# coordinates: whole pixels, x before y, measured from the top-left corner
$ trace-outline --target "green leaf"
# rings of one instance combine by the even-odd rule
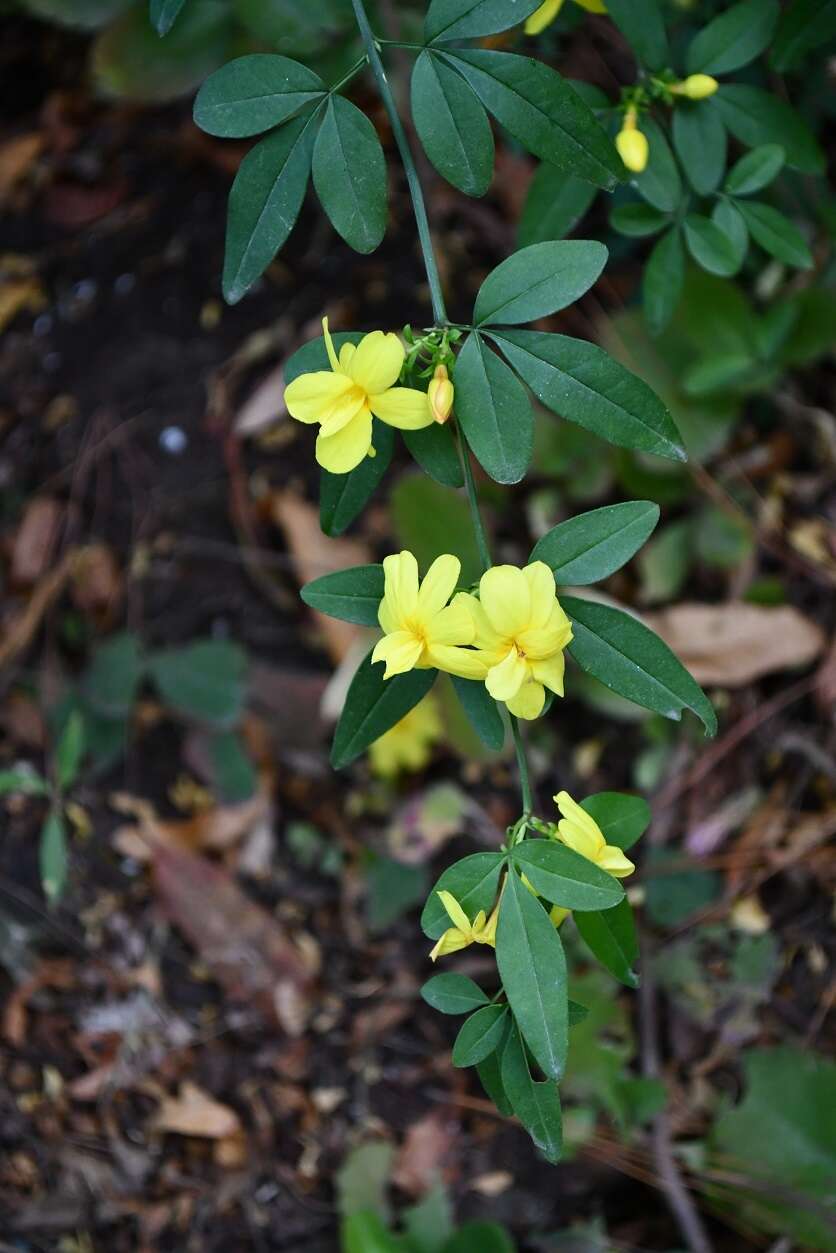
[[[471,979],[461,974],[447,972],[434,976],[425,982],[421,989],[421,995],[425,1002],[441,1013],[454,1015],[467,1013],[489,1003],[489,999],[479,986]]]
[[[614,146],[592,111],[560,75],[540,62],[514,54],[480,49],[444,54],[468,81],[485,106],[510,133],[533,154],[605,189],[611,189],[622,176],[622,166]]]
[[[449,891],[461,905],[471,922],[480,910],[489,911],[493,906],[497,891],[500,873],[506,861],[504,853],[484,852],[467,856],[446,869],[439,878],[430,893],[421,916],[420,924],[426,936],[434,940],[439,939],[444,932],[453,925],[437,893],[442,890]]]
[[[621,31],[641,63],[651,70],[660,70],[668,64],[670,57],[663,16],[658,0],[608,0],[607,10],[614,23]]]
[[[91,52],[92,75],[98,92],[107,96],[128,98],[133,102],[160,102],[172,100],[192,90],[227,59],[234,28],[229,5],[223,0],[200,0],[187,6],[165,39],[161,40],[151,23],[144,5],[135,3],[98,34]]]
[[[518,244],[522,247],[549,240],[557,240],[572,232],[589,209],[597,194],[597,188],[547,162],[541,162],[530,184],[518,229]]]
[[[246,137],[260,133],[288,120],[301,108],[323,96],[326,86],[315,73],[302,64],[279,55],[260,53],[233,59],[205,80],[197,95],[194,106],[194,121],[203,130],[212,135],[229,138]]]
[[[725,191],[736,196],[746,196],[754,193],[769,185],[783,168],[787,156],[782,146],[775,143],[766,143],[752,149],[738,160],[729,173],[724,184]]]
[[[469,196],[482,197],[488,189],[493,175],[494,159],[494,143],[490,124],[484,109],[471,87],[456,71],[428,50],[419,55],[414,67],[411,82],[411,105],[414,125],[428,158],[442,177]]]
[[[505,736],[505,725],[497,703],[489,694],[482,681],[465,679],[457,676],[451,676],[454,689],[470,723],[476,731],[480,739],[487,747],[496,752],[503,747]]]
[[[686,59],[687,73],[725,74],[749,64],[768,46],[779,15],[778,0],[742,0],[733,5],[702,28],[690,44]]]
[[[622,235],[639,238],[654,234],[664,228],[670,221],[669,215],[645,203],[635,202],[615,206],[610,216],[610,226]]]
[[[718,187],[725,171],[727,150],[727,133],[719,112],[711,99],[698,101],[678,101],[674,110],[672,124],[674,148],[690,184],[699,195],[708,195]]]
[[[138,637],[130,632],[123,632],[112,636],[97,648],[82,680],[81,689],[85,702],[97,713],[112,718],[126,718],[132,710],[144,666]]]
[[[550,902],[574,910],[605,910],[617,904],[624,896],[624,890],[618,880],[586,858],[558,841],[550,839],[527,839],[513,848],[511,856],[514,863],[528,878],[538,894]]]
[[[592,287],[602,272],[607,260],[607,249],[596,241],[548,241],[521,249],[507,258],[488,275],[478,291],[474,308],[474,321],[478,324],[515,324],[532,321],[556,312],[575,302]]]
[[[216,726],[228,727],[237,722],[243,710],[246,693],[246,654],[237,644],[226,640],[199,640],[180,648],[171,648],[151,655],[148,660],[148,670],[165,704],[187,717]]]
[[[166,35],[171,28],[184,5],[185,0],[150,0],[149,14],[151,22],[161,37]]]
[[[70,715],[55,750],[55,770],[57,786],[62,791],[70,788],[75,781],[86,749],[86,730],[83,715],[77,710]]]
[[[477,1065],[498,1048],[506,1029],[508,1009],[506,1005],[486,1005],[472,1014],[462,1026],[453,1045],[452,1056],[453,1065],[459,1068]]]
[[[461,561],[460,586],[467,586],[477,580],[483,571],[470,520],[468,505],[462,494],[451,492],[422,474],[412,474],[401,477],[390,496],[390,512],[394,532],[400,544],[414,553],[421,569],[426,571],[437,556],[446,553],[454,554]]]
[[[530,461],[533,447],[534,419],[528,396],[514,374],[495,353],[488,348],[478,333],[473,333],[466,341],[456,361],[453,379],[455,387],[457,419],[469,446],[484,469],[497,482],[507,484],[516,483],[524,477]]]
[[[49,785],[41,776],[31,769],[16,768],[0,771],[0,796],[17,793],[30,796],[47,796],[50,790]]]
[[[384,594],[384,572],[381,564],[354,567],[325,575],[306,584],[301,590],[301,599],[311,607],[332,617],[365,626],[378,626],[378,609]]]
[[[522,883],[515,871],[509,871],[501,900],[496,940],[496,959],[504,990],[519,1029],[541,1068],[551,1079],[559,1079],[564,1070],[568,1045],[568,1013],[565,957],[558,933],[544,908]],[[508,1095],[517,1109],[510,1089]]]
[[[645,318],[652,335],[659,335],[668,325],[680,300],[684,282],[684,252],[678,228],[672,227],[657,243],[650,255],[645,268],[642,293]]]
[[[594,794],[581,801],[581,807],[590,815],[600,828],[606,843],[627,851],[638,841],[650,823],[651,813],[649,806],[642,798],[628,794],[607,791]]]
[[[46,820],[40,833],[39,852],[40,874],[42,887],[49,902],[53,903],[62,895],[66,884],[69,862],[66,831],[64,820],[60,812],[56,810],[52,810]]]
[[[501,1060],[504,1049],[500,1049],[490,1055],[477,1065],[477,1071],[481,1083],[487,1095],[494,1103],[499,1113],[508,1118],[513,1112],[502,1083],[501,1074]]]
[[[453,1231],[453,1209],[450,1196],[443,1182],[439,1181],[426,1192],[420,1201],[402,1211],[402,1222],[407,1243],[410,1253],[442,1253],[443,1248]]]
[[[402,432],[405,443],[411,455],[424,471],[438,483],[446,487],[458,488],[463,486],[463,476],[461,464],[452,430],[449,424],[434,423],[423,429]]]
[[[649,873],[645,889],[645,904],[646,914],[652,922],[661,927],[674,928],[718,901],[723,892],[723,881],[716,871],[708,870],[694,863],[689,864],[677,850],[650,848]]]
[[[794,68],[809,51],[820,48],[836,34],[836,0],[796,0],[783,9],[771,50],[770,57],[774,68],[781,73]]]
[[[749,244],[749,232],[744,219],[736,204],[724,197],[720,197],[715,202],[711,215],[711,220],[724,234],[730,242],[733,248],[736,261],[736,270],[740,269],[746,256]]]
[[[372,457],[366,457],[354,470],[344,475],[335,475],[324,469],[321,474],[320,499],[320,525],[324,533],[330,537],[340,536],[363,510],[384,477],[393,456],[395,441],[393,428],[375,418],[373,424],[373,445],[376,455]]]
[[[378,1140],[365,1143],[351,1150],[336,1173],[337,1210],[343,1217],[362,1212],[374,1214],[386,1221],[389,1217],[389,1207],[387,1193],[394,1155],[394,1147],[386,1141]],[[357,1253],[367,1253],[366,1246],[361,1246]]]
[[[343,1220],[340,1233],[341,1253],[406,1253],[405,1246],[401,1238],[391,1233],[378,1214],[370,1211],[361,1211],[350,1215]]]
[[[65,27],[94,30],[100,28],[112,20],[130,6],[132,0],[24,0],[20,6],[24,11]]]
[[[680,436],[665,406],[650,388],[596,345],[570,337],[534,331],[504,331],[490,334],[515,369],[541,402],[560,416],[585,428],[611,443],[652,453],[671,460],[686,460]]]
[[[441,1253],[515,1253],[515,1246],[505,1229],[494,1223],[481,1221],[473,1221],[462,1225],[444,1247]]]
[[[208,746],[213,784],[217,795],[227,804],[236,804],[254,797],[258,784],[257,772],[241,737],[235,730],[214,733],[208,740]]]
[[[836,1175],[836,1124],[832,1116],[836,1103],[836,1065],[831,1058],[818,1055],[808,1047],[785,1045],[778,1047],[747,1050],[743,1056],[745,1094],[736,1106],[720,1113],[709,1139],[710,1167],[724,1173],[732,1166],[741,1181],[723,1202],[733,1206],[735,1216],[748,1225],[773,1231],[806,1248],[825,1250],[833,1249],[833,1180]]]
[[[383,662],[371,663],[371,650],[358,669],[351,683],[335,733],[331,754],[331,763],[335,769],[342,769],[366,750],[370,745],[404,717],[425,696],[432,686],[437,673],[434,669],[417,669],[383,680],[384,668]]]
[[[739,265],[738,250],[733,242],[713,220],[697,214],[689,214],[684,221],[685,238],[690,252],[695,261],[706,271],[724,277],[728,277],[736,272]]]
[[[424,26],[426,41],[431,42],[464,39],[499,33],[524,21],[538,6],[539,0],[515,0],[510,4],[505,0],[433,0],[426,15]]]
[[[643,199],[657,209],[665,213],[673,213],[678,207],[683,195],[682,183],[676,161],[660,126],[651,117],[641,116],[640,127],[648,139],[649,151],[647,166],[643,172],[633,176],[632,183]]]
[[[600,581],[622,567],[646,541],[656,526],[660,513],[659,506],[649,501],[632,501],[621,504],[607,506],[575,516],[557,525],[538,541],[531,553],[529,561],[544,561],[552,570],[557,584],[584,585]]]
[[[617,979],[628,987],[637,988],[639,980],[632,968],[639,955],[639,950],[632,910],[626,898],[613,908],[600,912],[579,912],[573,915],[578,931],[597,960]]]
[[[319,110],[291,121],[257,143],[242,161],[230,192],[223,277],[224,296],[230,305],[237,303],[262,274],[287,239],[299,214],[307,187]]]
[[[805,239],[794,225],[780,212],[768,204],[756,201],[742,201],[738,207],[753,238],[768,253],[786,264],[805,269],[813,267],[813,259]]]
[[[391,927],[395,921],[422,903],[426,896],[429,879],[426,866],[407,864],[388,857],[372,855],[372,860],[366,876],[367,899],[367,922],[370,932],[377,934]]]
[[[386,162],[375,127],[365,114],[343,96],[331,95],[313,148],[312,173],[314,186],[323,208],[336,231],[357,253],[368,254],[376,249],[385,235],[387,207]]]
[[[677,721],[683,709],[690,709],[701,719],[708,735],[715,735],[717,727],[716,714],[708,698],[664,642],[645,626],[630,615],[606,605],[573,597],[563,597],[561,602],[572,623],[574,637],[568,650],[584,671],[590,673],[612,690],[642,706]]]
[[[562,1118],[558,1085],[550,1079],[538,1083],[532,1077],[526,1052],[519,1030],[515,1026],[509,1034],[501,1059],[501,1075],[503,1087],[513,1110],[544,1157],[553,1164],[558,1162],[562,1153]]]
[[[825,169],[825,157],[816,139],[798,113],[776,96],[762,89],[743,84],[723,84],[714,97],[728,130],[742,143],[750,147],[775,143],[785,148],[787,165],[804,173],[819,174]]]

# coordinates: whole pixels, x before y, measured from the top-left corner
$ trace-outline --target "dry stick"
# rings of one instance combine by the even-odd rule
[[[653,1156],[662,1189],[691,1253],[713,1253],[713,1248],[698,1211],[680,1173],[673,1151],[669,1116],[665,1107],[653,1120],[652,1139]],[[640,1024],[642,1071],[645,1077],[658,1079],[661,1071],[658,1046],[658,1029],[656,987],[652,971],[650,947],[645,938],[642,957],[642,977],[640,989]]]

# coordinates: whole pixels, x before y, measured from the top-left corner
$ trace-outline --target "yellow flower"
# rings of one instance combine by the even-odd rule
[[[718,90],[719,84],[717,80],[709,75],[699,73],[688,76],[685,80],[671,85],[669,89],[673,94],[682,95],[692,100],[700,100],[710,97]]]
[[[635,866],[617,846],[608,845],[598,825],[587,811],[574,801],[566,791],[562,791],[553,798],[562,816],[557,829],[557,838],[571,849],[585,857],[617,879],[626,878],[634,872]],[[555,904],[549,914],[555,926],[560,926],[571,911]]]
[[[460,560],[451,554],[440,555],[433,563],[419,586],[417,561],[411,552],[404,551],[384,558],[385,590],[377,615],[385,635],[374,648],[372,662],[385,661],[384,679],[417,668],[437,668],[465,678],[483,678],[486,670],[478,654],[464,647],[473,643],[475,632],[473,619],[466,606],[457,603],[447,605],[460,573]]]
[[[553,574],[545,563],[536,561],[522,569],[508,565],[492,567],[481,577],[478,598],[462,592],[452,603],[468,607],[475,625],[475,646],[484,663],[486,688],[494,699],[505,702],[511,713],[526,720],[539,716],[545,702],[545,686],[562,697],[565,662],[563,651],[572,639],[572,626],[557,599]]]
[[[646,168],[649,152],[649,148],[647,138],[637,125],[637,112],[635,108],[629,108],[625,114],[622,128],[616,137],[615,142],[618,152],[625,166],[634,173],[640,173]]]
[[[438,423],[446,422],[452,411],[454,396],[454,388],[452,382],[450,382],[447,370],[443,364],[439,364],[436,368],[433,379],[429,382],[428,397],[430,407],[434,420]]]
[[[396,334],[375,331],[365,335],[358,345],[344,344],[337,357],[328,328],[328,318],[322,318],[323,333],[331,370],[302,374],[287,386],[284,395],[285,405],[293,418],[308,424],[320,423],[320,430],[316,444],[316,459],[323,468],[335,474],[347,473],[360,464],[366,455],[372,455],[372,414],[391,426],[407,430],[421,429],[433,421],[426,393],[416,389],[395,386],[404,361],[404,349]]]
[[[525,33],[531,35],[538,34],[555,20],[563,6],[564,0],[546,0],[529,17],[525,23]],[[600,14],[607,12],[606,5],[602,0],[574,0],[582,7],[590,12]]]
[[[474,943],[484,944],[495,948],[498,908],[494,909],[489,919],[484,910],[480,910],[471,924],[460,904],[450,892],[441,889],[437,894],[441,900],[444,908],[454,925],[444,932],[431,951],[430,958],[434,963],[438,957],[458,951]]]
[[[401,771],[419,771],[429,762],[433,745],[441,738],[442,726],[436,701],[430,693],[399,721],[369,747],[372,771],[381,777],[392,778]]]

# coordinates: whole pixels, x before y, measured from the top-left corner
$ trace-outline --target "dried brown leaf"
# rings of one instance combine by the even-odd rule
[[[36,583],[48,569],[58,539],[62,515],[61,504],[50,496],[36,496],[28,504],[25,510],[13,544],[11,560],[11,576],[14,582],[21,585],[30,585]]]
[[[184,1080],[176,1097],[164,1097],[152,1122],[152,1127],[155,1131],[212,1139],[223,1139],[241,1132],[240,1118],[233,1109],[215,1100],[195,1084]]]
[[[413,1197],[419,1197],[437,1182],[442,1165],[458,1132],[458,1127],[454,1119],[437,1109],[411,1125],[408,1129],[402,1146],[397,1156],[392,1174],[392,1182]]]

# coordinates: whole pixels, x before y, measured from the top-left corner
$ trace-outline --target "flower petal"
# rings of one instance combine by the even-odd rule
[[[470,921],[460,904],[450,891],[439,890],[437,894],[446,912],[456,927],[465,934],[469,933],[471,929]]]
[[[626,878],[634,872],[635,866],[626,856],[622,850],[616,846],[605,845],[604,849],[598,854],[596,862],[598,866],[617,878]]]
[[[503,660],[489,670],[485,680],[487,689],[492,697],[497,700],[508,701],[515,697],[528,676],[528,668],[525,661],[519,654],[515,647],[511,647]]]
[[[586,830],[590,837],[600,841],[603,848],[604,838],[600,828],[590,814],[579,804],[575,801],[567,791],[562,790],[553,798],[563,818]]]
[[[529,585],[531,600],[531,605],[529,621],[530,626],[536,628],[545,626],[549,619],[555,602],[556,592],[554,576],[550,568],[543,561],[536,561],[523,568],[523,575]]]
[[[563,652],[559,652],[546,660],[535,660],[530,663],[531,674],[533,679],[547,687],[558,696],[564,696],[565,656]]]
[[[446,605],[456,585],[461,567],[460,559],[450,554],[444,554],[434,560],[421,583],[418,595],[418,611],[423,621],[439,613]],[[471,642],[468,640],[447,640],[448,643]]]
[[[501,565],[490,568],[480,579],[480,600],[491,626],[503,637],[513,639],[530,625],[531,595],[529,584],[520,568],[509,565]]]
[[[304,423],[321,422],[328,419],[354,390],[351,380],[328,371],[317,371],[300,375],[287,386],[284,393],[285,406],[292,417]]]
[[[538,682],[531,679],[524,682],[515,696],[507,701],[507,706],[510,713],[519,718],[526,720],[536,719],[542,711],[545,701],[545,692],[543,686]]]
[[[450,928],[440,938],[429,954],[431,960],[435,962],[439,956],[443,956],[463,949],[473,942],[471,938],[462,934],[457,928]]]
[[[491,625],[479,600],[473,594],[461,592],[454,597],[453,604],[461,604],[465,606],[473,619],[475,628],[474,645],[481,650],[494,654],[494,665],[503,659],[511,642],[499,635]]]
[[[384,680],[397,674],[404,673],[414,668],[424,649],[423,641],[407,631],[396,631],[384,636],[376,645],[372,654],[372,662],[385,661]]]
[[[447,673],[466,679],[485,680],[489,669],[489,663],[485,660],[484,655],[473,649],[437,644],[427,646],[426,657],[429,664]]]
[[[550,918],[554,926],[558,928],[562,923],[570,914],[571,910],[565,908],[557,905],[553,905],[550,911]]]
[[[316,443],[316,459],[323,468],[334,474],[344,474],[349,472],[361,463],[370,450],[372,438],[372,419],[368,409],[361,409],[344,425],[332,434],[320,433]]]
[[[525,33],[529,35],[536,35],[543,31],[548,25],[556,19],[563,5],[564,0],[546,0],[529,16],[525,23]]]
[[[563,817],[558,824],[559,838],[571,848],[591,860],[596,861],[605,848],[605,841],[600,829],[592,817],[575,802],[567,792],[562,791],[554,798]]]
[[[415,615],[418,597],[418,568],[416,558],[406,549],[397,554],[391,554],[384,559],[383,564],[385,580],[384,598],[378,616],[382,626],[387,629],[381,616],[385,604],[387,617],[401,628]]]
[[[458,604],[451,604],[434,615],[427,623],[425,630],[428,649],[437,644],[456,646],[472,644],[475,632],[473,621],[465,606]]]
[[[397,381],[404,361],[404,349],[397,335],[380,331],[374,331],[364,336],[351,358],[349,368],[352,379],[363,388],[369,396],[384,392]]]
[[[322,318],[322,327],[326,350],[332,370],[336,372],[340,372],[340,366],[330,333],[329,328],[329,321],[327,316]]]
[[[415,389],[404,387],[392,387],[385,391],[369,394],[369,404],[374,414],[389,425],[404,430],[422,429],[432,424],[434,420],[426,393]]]
[[[339,371],[349,376],[349,367],[356,351],[356,345],[346,341],[342,346],[339,353]]]

